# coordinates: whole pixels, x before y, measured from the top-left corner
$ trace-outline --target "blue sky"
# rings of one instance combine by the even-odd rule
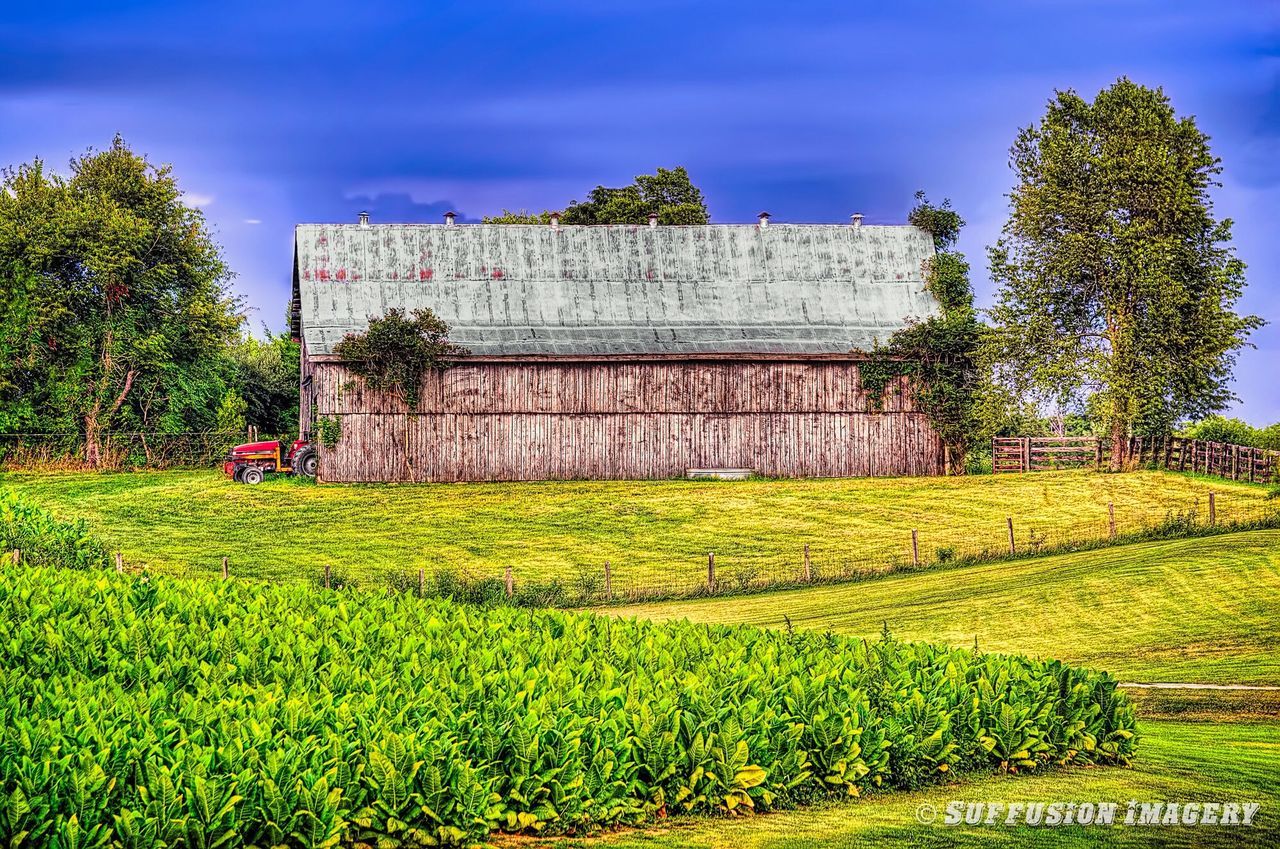
[[[368,208],[376,221],[437,221],[451,207],[470,219],[508,208],[554,209],[599,183],[621,184],[658,166],[686,165],[707,195],[714,221],[746,221],[765,208],[780,222],[845,221],[858,210],[871,222],[902,222],[917,187],[952,200],[969,222],[962,244],[973,262],[980,300],[989,301],[984,252],[1002,225],[1011,186],[1006,153],[1018,128],[1036,120],[1055,88],[1073,88],[1090,96],[1122,74],[1166,89],[1180,113],[1195,114],[1227,169],[1215,197],[1218,213],[1235,219],[1237,249],[1250,268],[1244,308],[1271,321],[1239,359],[1236,413],[1258,424],[1280,420],[1280,3],[1164,0],[1006,0],[805,3],[755,2],[406,2],[47,2],[8,7],[0,23],[0,164],[42,157],[57,167],[89,146],[103,147],[117,131],[156,162],[172,162],[186,191],[212,221],[255,322],[280,326],[289,284],[291,227],[297,222],[350,220]]]

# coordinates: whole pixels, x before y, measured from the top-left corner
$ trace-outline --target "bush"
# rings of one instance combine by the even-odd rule
[[[8,492],[0,494],[0,556],[6,556],[15,549],[20,550],[23,564],[80,569],[107,568],[110,558],[106,547],[90,533],[84,520],[65,522],[57,519],[48,511],[25,502]]]
[[[1253,446],[1264,448],[1260,437],[1269,430],[1258,430],[1246,421],[1220,416],[1208,416],[1185,429],[1178,435],[1190,439],[1201,439],[1205,442],[1224,442],[1239,446]]]
[[[710,814],[769,809],[880,787],[915,787],[964,770],[1024,771],[1062,763],[1126,763],[1135,748],[1133,710],[1110,677],[1058,663],[899,642],[888,637],[874,643],[832,635],[619,620],[583,614],[498,608],[489,610],[383,592],[336,595],[302,586],[26,570],[0,572],[0,839],[6,845],[74,845],[77,835],[96,844],[273,846],[466,844],[492,832],[575,833],[677,813]]]

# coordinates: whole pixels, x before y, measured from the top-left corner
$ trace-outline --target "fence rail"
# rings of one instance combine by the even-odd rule
[[[1129,442],[1129,453],[1135,464],[1152,468],[1203,473],[1236,481],[1279,483],[1280,451],[1226,443],[1169,436],[1165,437],[1132,437]],[[1101,467],[1110,450],[1110,439],[1091,437],[997,437],[992,441],[993,473],[1022,473],[1055,469]]]
[[[277,437],[258,434],[255,428],[245,431],[214,431],[165,433],[134,431],[104,433],[100,447],[100,462],[96,468],[108,470],[207,468],[219,464],[233,446],[244,442]],[[75,432],[58,433],[18,433],[0,434],[0,469],[8,471],[26,469],[86,469],[84,434]]]

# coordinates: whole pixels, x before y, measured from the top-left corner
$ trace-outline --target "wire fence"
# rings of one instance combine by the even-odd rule
[[[166,433],[147,431],[110,432],[102,436],[97,465],[91,467],[87,460],[85,435],[77,432],[0,434],[0,469],[7,471],[30,470],[82,470],[89,469],[113,471],[154,470],[208,468],[219,465],[235,445],[251,441],[288,438],[258,434],[254,428],[247,431],[209,431]]]
[[[590,606],[753,593],[778,589],[861,581],[891,574],[949,568],[1087,550],[1147,540],[1179,539],[1251,529],[1280,528],[1280,500],[1209,495],[1196,501],[1116,508],[1113,504],[1100,505],[1094,519],[1064,524],[1042,517],[1007,516],[1001,521],[983,520],[874,532],[855,542],[820,540],[795,545],[794,551],[763,550],[749,542],[694,550],[665,560],[659,568],[620,559],[581,559],[576,565],[554,571],[522,567],[518,560],[499,570],[482,570],[445,563],[425,550],[419,562],[349,563],[322,557],[283,576],[271,574],[270,581],[298,581],[332,589],[359,588],[451,598],[472,603],[532,606]],[[261,577],[257,565],[222,556],[163,572],[203,577]],[[140,567],[117,555],[117,567],[123,571],[139,571]]]

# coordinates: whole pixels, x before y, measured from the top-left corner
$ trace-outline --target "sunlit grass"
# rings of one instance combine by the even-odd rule
[[[1020,653],[1104,668],[1129,681],[1280,684],[1280,533],[1271,529],[1192,539],[1135,544],[1079,553],[890,576],[855,584],[827,586],[734,598],[715,598],[627,607],[612,612],[657,619],[686,618],[700,622],[737,623],[825,630],[871,636],[886,624],[897,637]]]
[[[953,478],[809,480],[594,482],[404,485],[308,485],[280,477],[253,488],[231,482],[213,471],[122,474],[6,474],[0,482],[65,517],[84,517],[133,566],[185,571],[217,571],[225,554],[235,574],[281,579],[315,575],[326,564],[353,576],[370,578],[381,571],[451,568],[493,578],[512,565],[518,580],[601,578],[604,561],[611,562],[615,589],[691,586],[705,579],[707,552],[715,551],[718,577],[729,586],[741,576],[790,579],[799,576],[805,544],[809,544],[814,572],[828,575],[850,564],[881,564],[910,557],[910,529],[918,528],[922,561],[931,562],[941,549],[1007,551],[1006,517],[1013,516],[1019,547],[1037,538],[1097,537],[1107,534],[1107,503],[1114,502],[1120,532],[1160,518],[1169,510],[1198,509],[1203,518],[1209,489],[1216,490],[1219,517],[1260,507],[1265,488],[1156,472],[1122,474],[1054,473]]]

